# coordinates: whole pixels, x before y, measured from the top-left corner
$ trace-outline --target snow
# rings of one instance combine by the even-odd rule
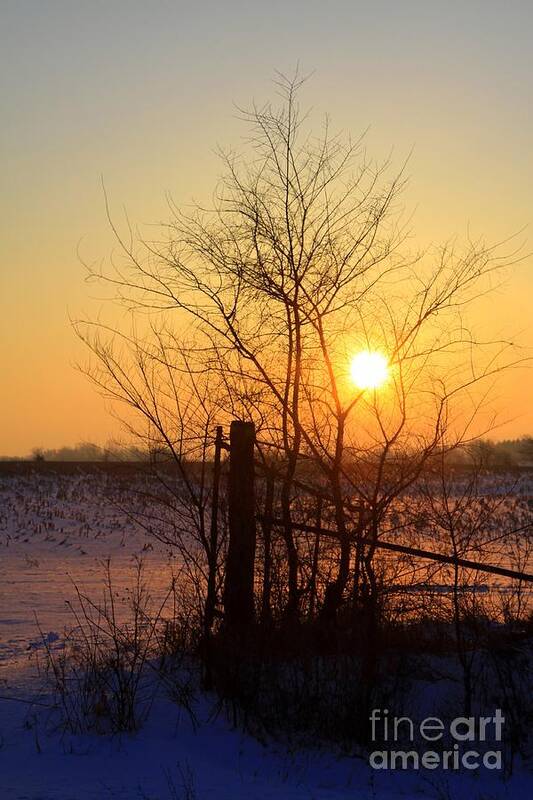
[[[66,601],[74,597],[75,584],[96,601],[100,599],[102,588],[103,564],[111,558],[113,584],[118,592],[124,592],[131,583],[136,559],[142,557],[152,594],[156,599],[165,592],[170,582],[174,561],[166,549],[155,541],[148,543],[145,535],[120,508],[124,500],[124,490],[119,481],[115,486],[106,473],[61,474],[38,472],[20,476],[0,476],[0,679],[7,676],[23,660],[27,649],[41,642],[39,629],[59,634],[73,620]]]
[[[37,656],[44,646],[36,624],[35,613],[49,647],[61,647],[62,632],[70,617],[65,601],[73,597],[73,582],[80,583],[88,594],[96,598],[101,591],[102,561],[110,556],[118,592],[126,591],[135,557],[144,556],[152,592],[165,591],[174,561],[165,548],[156,544],[147,551],[145,537],[119,509],[120,489],[116,489],[115,505],[109,505],[109,480],[105,475],[59,475],[34,473],[0,478],[0,800],[193,800],[241,800],[334,800],[397,800],[408,798],[434,798],[440,800],[491,800],[533,797],[533,777],[518,759],[511,777],[504,782],[502,774],[480,769],[479,773],[432,771],[372,771],[364,754],[345,756],[324,747],[292,749],[278,742],[262,742],[232,727],[223,712],[214,716],[215,698],[198,691],[194,703],[197,727],[161,686],[146,723],[135,735],[71,734],[62,729],[48,707],[52,698],[37,671]],[[422,714],[423,706],[438,708],[444,701],[436,695],[435,686],[420,680],[416,690]]]
[[[362,757],[340,757],[323,749],[290,751],[272,743],[263,744],[232,728],[223,714],[213,719],[213,698],[201,694],[194,708],[200,724],[193,726],[187,714],[161,692],[144,727],[137,734],[116,736],[72,735],[53,729],[48,712],[41,706],[32,707],[15,701],[0,700],[0,797],[4,800],[101,800],[105,798],[165,800],[174,798],[232,800],[251,798],[258,800],[326,800],[335,798],[349,800],[399,800],[403,798],[447,798],[451,800],[501,798],[526,798],[531,795],[533,780],[524,769],[518,769],[507,783],[498,775],[484,771],[477,775],[436,772],[373,771]],[[10,689],[30,696],[31,677],[23,674]],[[35,699],[45,704],[47,695],[40,693]]]

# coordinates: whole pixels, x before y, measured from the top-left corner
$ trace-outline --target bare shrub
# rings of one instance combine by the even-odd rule
[[[55,703],[60,715],[60,724],[72,732],[95,731],[99,733],[134,732],[143,724],[168,670],[162,669],[168,656],[176,653],[179,619],[166,617],[174,591],[173,582],[163,599],[155,607],[144,580],[142,560],[136,563],[134,584],[125,602],[120,602],[113,581],[110,562],[106,562],[102,603],[95,603],[76,586],[76,601],[69,604],[75,625],[66,630],[62,648],[53,647],[43,634],[45,653],[44,673],[55,697]],[[181,685],[175,675],[172,684],[174,696],[190,710],[190,692],[187,684]]]

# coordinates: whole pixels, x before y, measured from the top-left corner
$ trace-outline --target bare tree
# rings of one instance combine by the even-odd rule
[[[225,539],[225,519],[223,513],[214,518],[212,500],[214,488],[212,467],[213,435],[217,412],[215,383],[182,342],[167,330],[150,327],[151,336],[122,335],[111,344],[106,340],[101,326],[91,326],[86,323],[79,330],[94,357],[86,371],[92,380],[108,398],[128,407],[130,413],[122,418],[129,433],[140,441],[142,449],[150,455],[150,464],[139,467],[151,478],[142,490],[136,490],[139,500],[130,511],[148,534],[172,548],[178,555],[182,578],[179,590],[194,594],[193,602],[203,629],[204,644],[208,639],[215,621],[221,588],[220,565]]]
[[[203,479],[192,481],[183,466],[188,447],[208,453],[214,425],[235,416],[255,421],[261,458],[273,469],[281,486],[278,497],[287,569],[285,615],[297,619],[304,593],[312,586],[313,609],[317,598],[317,566],[306,564],[294,535],[303,472],[309,485],[323,494],[337,537],[334,556],[320,601],[322,618],[332,622],[349,595],[357,614],[362,602],[375,606],[379,585],[373,566],[376,544],[396,498],[418,479],[429,459],[470,439],[484,402],[486,382],[517,360],[506,342],[480,340],[468,326],[467,311],[474,301],[495,286],[502,269],[516,257],[484,242],[451,243],[427,252],[409,252],[409,229],[399,201],[406,182],[405,167],[392,174],[390,162],[378,165],[367,157],[362,141],[331,134],[327,118],[315,136],[297,102],[303,79],[279,77],[280,108],[268,104],[240,113],[249,133],[242,153],[220,151],[224,172],[211,206],[186,213],[173,206],[161,242],[135,240],[131,232],[124,237],[107,212],[122,253],[109,268],[90,275],[109,284],[129,310],[153,320],[146,333],[122,338],[126,348],[116,350],[117,334],[110,331],[106,340],[77,326],[98,359],[98,384],[133,406],[172,454],[181,472],[197,533],[212,568],[216,564],[206,536],[207,495]],[[359,349],[379,350],[387,355],[390,377],[382,392],[355,388],[349,377],[349,357]],[[133,387],[124,366],[125,350],[133,353],[140,386]],[[155,380],[154,365],[167,376],[164,385]],[[376,622],[374,611],[369,613],[370,631]],[[175,374],[186,375],[187,382],[176,382]]]

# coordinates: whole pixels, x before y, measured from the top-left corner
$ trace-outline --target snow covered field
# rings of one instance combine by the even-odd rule
[[[42,644],[35,618],[52,646],[60,646],[63,628],[72,621],[66,601],[74,597],[74,582],[97,601],[102,591],[102,561],[111,558],[115,588],[119,594],[128,590],[136,557],[143,556],[152,594],[164,593],[172,573],[173,560],[163,546],[148,540],[120,508],[122,497],[121,482],[111,475],[99,472],[59,474],[47,471],[0,477],[0,800],[135,800],[194,800],[247,798],[300,800],[434,798],[438,800],[489,800],[533,797],[533,779],[525,764],[517,759],[512,777],[504,782],[499,771],[454,772],[441,770],[373,771],[363,756],[342,757],[323,749],[290,751],[285,745],[259,742],[233,728],[223,714],[213,715],[214,698],[197,693],[194,706],[199,725],[193,726],[187,714],[160,687],[146,725],[135,735],[70,734],[58,729],[48,707],[52,700],[36,669]],[[424,713],[424,683],[420,680],[418,713]]]
[[[119,509],[124,497],[124,490],[111,474],[104,472],[73,473],[49,472],[0,477],[0,680],[10,674],[15,666],[27,660],[32,648],[37,647],[41,639],[36,621],[42,630],[56,636],[73,620],[66,601],[75,597],[74,583],[96,601],[100,600],[105,560],[111,559],[113,581],[117,590],[125,590],[131,583],[136,558],[142,557],[153,596],[165,590],[171,578],[172,562],[163,546],[154,541],[148,543],[145,534]]]

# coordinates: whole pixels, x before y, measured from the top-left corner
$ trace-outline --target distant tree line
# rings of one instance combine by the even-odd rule
[[[533,466],[533,436],[525,436],[521,438],[497,441],[481,439],[455,451],[451,456],[451,461],[462,463],[474,459],[481,467],[491,469]]]
[[[519,438],[497,441],[482,439],[454,451],[449,458],[449,463],[470,463],[473,457],[478,464],[486,468],[496,468],[533,466],[533,436],[524,436]],[[71,462],[146,461],[155,456],[134,445],[112,445],[100,446],[90,442],[82,442],[73,446],[54,449],[33,448],[30,458],[36,461]],[[29,460],[11,456],[0,456],[0,461]]]
[[[54,449],[33,448],[30,458],[35,461],[70,462],[96,462],[119,461],[144,461],[148,459],[147,453],[137,446],[113,445],[100,446],[90,442],[82,442],[73,446]]]

